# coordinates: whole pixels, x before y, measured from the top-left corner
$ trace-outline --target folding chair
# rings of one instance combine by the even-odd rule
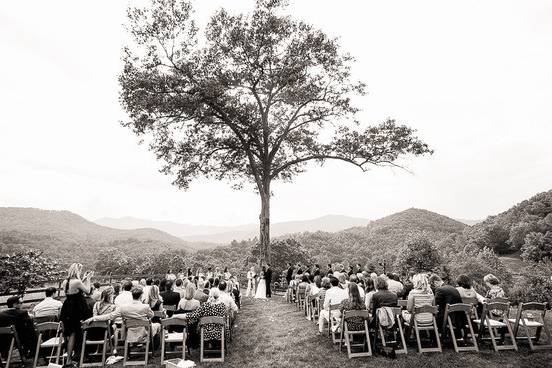
[[[59,364],[63,343],[63,337],[59,335],[61,335],[62,328],[61,327],[61,323],[57,322],[44,322],[34,326],[38,335],[34,359],[33,362],[33,368],[38,367],[38,360],[41,349],[50,349],[50,355],[45,357],[48,362],[53,358],[55,358],[55,364]],[[53,331],[55,336],[50,338],[43,342],[43,335],[51,336]],[[54,357],[53,352],[56,349],[56,354]]]
[[[111,325],[110,321],[96,321],[89,323],[82,323],[81,327],[83,331],[83,335],[82,344],[79,367],[87,367],[98,366],[105,367],[106,357],[107,348],[111,345]],[[94,346],[98,347],[102,345],[101,362],[88,363],[84,363],[85,350],[87,346]],[[92,329],[104,330],[103,340],[88,340],[89,334],[90,334]]]
[[[409,328],[407,334],[408,338],[410,338],[412,330],[413,329],[415,333],[417,342],[418,353],[426,353],[437,352],[441,353],[442,351],[441,343],[435,317],[439,309],[435,306],[429,305],[422,305],[422,306],[414,308],[414,312],[412,313],[410,321],[405,321],[405,323]],[[427,331],[428,336],[432,330],[435,333],[436,347],[423,348],[421,342],[420,331]],[[422,313],[432,313],[432,321],[427,323],[420,323],[416,317]]]
[[[328,336],[331,336],[333,344],[337,344],[340,343],[341,339],[336,337],[340,333],[338,330],[339,327],[341,322],[340,319],[337,319],[332,316],[332,311],[339,311],[340,309],[341,304],[333,304],[335,305],[330,304],[327,310],[328,312]]]
[[[124,346],[124,355],[123,366],[138,365],[142,365],[147,366],[150,351],[149,350],[151,335],[151,323],[149,320],[127,319],[123,319],[123,329],[125,333]],[[128,361],[130,345],[137,344],[141,344],[141,342],[129,342],[129,334],[128,332],[130,328],[137,328],[140,327],[144,327],[146,330],[145,343],[144,341],[145,346],[144,361]]]
[[[12,362],[12,356],[14,348],[19,352],[20,361],[16,362],[19,363],[24,364],[24,357],[16,330],[14,325],[7,327],[0,327],[0,337],[3,341],[5,339],[10,341],[9,349],[7,353],[7,358],[5,363],[5,367],[8,368]],[[1,356],[0,358],[0,363],[2,363]]]
[[[408,352],[404,332],[401,313],[401,307],[390,307],[393,312],[395,320],[394,325],[390,328],[386,328],[387,331],[392,331],[394,334],[394,340],[388,342],[385,338],[384,328],[380,325],[379,319],[377,319],[377,315],[375,316],[380,336],[382,341],[382,345],[385,347],[389,344],[393,344],[397,345],[400,343],[401,349],[394,348],[396,354],[407,354]],[[399,333],[399,335],[397,338],[397,329]],[[399,342],[398,337],[401,337]]]
[[[469,304],[458,303],[454,304],[447,304],[445,310],[442,331],[443,339],[449,331],[451,340],[452,340],[455,352],[475,351],[479,352],[477,341],[471,321],[470,315],[474,306]],[[458,346],[458,340],[455,333],[455,328],[461,330],[462,334],[461,342],[467,343],[466,326],[469,330],[469,335],[473,345],[462,346]],[[451,318],[452,313],[457,314],[452,316],[456,318],[458,314],[463,313],[466,319],[466,324],[462,323],[462,326],[454,325]],[[449,330],[447,331],[447,326]]]
[[[298,309],[302,309],[304,307],[305,301],[305,292],[307,290],[303,288],[301,289],[298,288],[297,293],[297,299],[296,297],[297,303],[297,307]]]
[[[307,320],[311,320],[312,306],[312,299],[311,295],[306,295],[305,300],[305,304],[304,313]]]
[[[34,316],[33,321],[35,324],[36,325],[47,322],[58,322],[58,318],[57,315],[51,315],[47,316],[35,317]]]
[[[479,335],[478,337],[480,342],[485,339],[484,334],[486,328],[488,330],[493,347],[495,351],[506,350],[518,350],[516,341],[508,318],[509,308],[509,303],[497,302],[492,301],[483,305],[483,309],[481,319],[477,319],[473,321],[479,326]],[[507,330],[511,340],[511,344],[507,345],[506,344],[500,345],[497,344],[497,334],[502,335],[501,340],[504,340],[505,332],[499,332],[498,329]],[[494,316],[492,312],[496,310],[504,313],[504,318],[498,318]]]
[[[172,317],[174,312],[176,311],[177,307],[176,305],[163,305],[164,308],[167,316],[170,317]]]
[[[478,302],[477,298],[462,298],[462,302],[463,304],[467,304],[471,306],[470,316],[470,320],[472,320],[479,319],[478,310],[477,310],[479,302]]]
[[[163,365],[165,361],[165,354],[175,354],[180,352],[176,349],[171,351],[166,349],[166,344],[171,343],[182,343],[182,360],[185,360],[187,332],[186,331],[187,323],[185,320],[178,318],[170,318],[166,319],[162,319],[161,322],[161,365]],[[180,326],[184,327],[183,332],[169,332],[171,326]]]
[[[516,339],[519,340],[527,340],[531,351],[550,349],[552,348],[552,336],[551,332],[545,323],[546,303],[530,302],[528,303],[520,303],[515,319],[508,319],[509,322],[514,324],[513,332]],[[533,341],[539,342],[543,329],[547,339],[547,344],[534,345]],[[518,336],[519,329],[520,325],[523,329],[526,336]],[[535,328],[535,336],[531,336],[530,329]],[[535,314],[541,318],[535,319]]]
[[[370,318],[370,313],[366,310],[350,310],[348,311],[344,311],[341,320],[341,330],[339,343],[340,345],[340,353],[342,350],[343,340],[347,347],[348,358],[372,356],[372,351],[368,326],[368,321]],[[347,320],[351,319],[353,318],[362,318],[364,323],[364,329],[357,331],[349,331]],[[351,352],[353,347],[361,347],[363,350],[366,345],[368,350],[356,353]],[[363,343],[354,343],[354,336],[364,336]]]
[[[312,319],[316,324],[317,318],[319,318],[320,312],[320,300],[318,296],[314,298],[314,306],[312,310]]]
[[[204,317],[200,318],[198,325],[200,329],[200,362],[224,362],[225,348],[225,317],[209,316],[211,317]],[[206,350],[204,347],[204,327],[209,324],[219,326],[220,326],[221,330],[221,340],[220,357],[216,358],[205,358],[204,355],[205,352],[219,352],[216,350]]]

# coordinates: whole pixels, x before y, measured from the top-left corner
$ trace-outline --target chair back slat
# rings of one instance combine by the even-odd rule
[[[402,315],[402,308],[400,307],[389,307],[392,311],[395,316],[400,315],[398,316]]]
[[[497,302],[510,304],[510,301],[506,298],[500,297],[495,298],[491,299],[492,302]]]
[[[422,305],[422,306],[414,308],[414,313],[417,314],[424,313],[428,313],[437,314],[438,310],[438,307],[430,305]]]
[[[56,331],[61,328],[59,322],[44,322],[42,323],[36,324],[36,328],[37,332],[41,333],[47,331]]]
[[[343,319],[346,320],[351,318],[355,318],[359,317],[361,318],[368,319],[370,318],[370,314],[369,311],[365,310],[347,310],[349,311],[344,311]]]
[[[457,304],[447,304],[446,308],[449,313],[458,312],[471,312],[473,305],[469,304],[459,303],[455,303]]]
[[[226,323],[225,319],[224,317],[216,316],[209,316],[207,317],[202,317],[199,322],[198,325],[200,326],[208,324],[225,325]]]
[[[176,305],[163,305],[163,306],[166,311],[170,311],[174,312],[176,309]]]
[[[110,325],[110,321],[95,321],[88,323],[82,322],[81,325],[82,329],[85,330],[91,329],[94,328],[108,329]]]
[[[14,335],[15,328],[12,324],[11,326],[4,327],[0,327],[0,335]]]
[[[477,305],[478,303],[478,302],[477,298],[473,297],[474,298],[466,297],[464,298],[462,298],[462,300],[464,304]]]
[[[406,308],[407,306],[408,301],[406,300],[400,299],[402,300],[398,300],[397,305],[402,308]]]
[[[494,301],[497,299],[493,299],[493,300],[487,303],[486,305],[487,311],[496,310],[496,311],[500,311],[508,313],[509,311],[509,307],[510,307],[509,303],[500,302],[498,301]]]
[[[328,309],[330,312],[334,310],[339,310],[341,307],[341,303],[335,304],[331,304],[331,299],[330,301],[330,305],[329,303]]]
[[[124,319],[124,326],[125,324],[126,328],[143,327],[148,327],[150,326],[150,322],[149,320],[131,319]]]
[[[186,326],[189,324],[188,323],[185,319],[173,317],[169,318],[163,319],[160,320],[161,324],[163,327],[176,326]]]
[[[533,302],[530,302],[526,303],[521,303],[520,308],[523,311],[545,311],[546,309],[546,303]]]

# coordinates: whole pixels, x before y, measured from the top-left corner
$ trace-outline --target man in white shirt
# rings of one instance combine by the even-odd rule
[[[176,279],[173,289],[173,291],[179,293],[181,299],[185,297],[186,291],[185,287],[183,285],[183,280],[181,279]]]
[[[227,288],[227,282],[223,280],[219,282],[218,288],[221,292],[219,298],[219,300],[223,302],[226,306],[226,307],[232,311],[232,313],[237,313],[238,309],[237,305],[231,295],[230,295],[226,292]]]
[[[44,300],[43,300],[34,307],[32,311],[32,315],[36,318],[37,317],[47,317],[52,316],[59,317],[60,311],[63,303],[57,300],[53,299],[53,295],[56,293],[56,289],[52,287],[46,288],[45,294],[46,296]]]
[[[387,279],[388,285],[388,290],[396,294],[397,295],[402,295],[404,289],[404,285],[399,281],[398,280],[398,275],[394,274],[389,274]]]
[[[153,284],[153,280],[150,278],[149,278],[145,280],[146,285],[143,289],[142,300],[142,302],[146,303],[148,301],[150,289]]]
[[[324,321],[330,323],[330,316],[328,311],[329,305],[339,305],[344,300],[348,298],[348,294],[347,290],[341,289],[339,286],[339,281],[336,277],[331,277],[330,282],[332,286],[331,288],[327,290],[324,299],[323,310],[320,311],[319,324],[319,333],[322,334],[323,332]],[[332,310],[331,319],[339,319],[341,316],[341,312],[338,310]]]
[[[119,307],[125,305],[131,304],[133,301],[132,292],[131,294],[132,285],[133,287],[132,282],[127,280],[123,284],[121,293],[115,298],[114,303],[115,305]]]

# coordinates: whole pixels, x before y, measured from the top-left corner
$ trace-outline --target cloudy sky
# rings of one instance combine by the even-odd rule
[[[373,219],[411,207],[424,208],[457,218],[477,219],[495,214],[540,191],[552,189],[552,1],[379,1],[291,0],[290,13],[321,28],[330,35],[340,37],[343,48],[357,57],[355,76],[367,83],[369,94],[357,102],[363,110],[359,116],[364,124],[373,124],[390,116],[417,129],[419,135],[435,149],[434,156],[404,160],[413,173],[377,168],[367,173],[341,163],[329,163],[322,168],[313,164],[291,184],[274,184],[273,222],[316,217],[327,214],[343,214]],[[19,206],[71,210],[87,218],[131,216],[196,224],[227,225],[256,222],[260,205],[252,190],[233,191],[227,183],[198,180],[187,193],[170,186],[171,179],[158,173],[160,165],[131,132],[118,124],[125,116],[118,103],[117,76],[121,69],[120,50],[127,38],[124,30],[126,1],[42,1],[6,1],[0,11],[0,206]],[[225,5],[233,11],[249,11],[254,1],[195,0],[196,18],[203,25],[213,11]]]

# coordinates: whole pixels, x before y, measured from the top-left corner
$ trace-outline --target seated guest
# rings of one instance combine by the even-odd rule
[[[149,320],[155,315],[149,305],[141,302],[141,297],[143,292],[141,287],[134,287],[131,292],[133,299],[131,303],[118,306],[115,311],[110,313],[91,317],[84,322],[88,323],[95,321],[106,321],[110,320],[112,321],[118,318],[140,320]],[[127,335],[129,342],[144,342],[147,332],[145,327],[128,328],[128,335]],[[152,323],[151,326],[152,335],[155,336],[160,332],[160,324],[156,323]]]
[[[388,286],[388,290],[395,293],[398,296],[402,296],[404,288],[403,284],[399,281],[399,277],[397,274],[393,273],[389,273],[388,275],[387,273],[388,281],[387,279]]]
[[[357,284],[358,290],[361,298],[364,302],[365,297],[365,293],[364,289],[359,286],[359,280],[356,274],[352,274],[349,278],[349,283],[353,283]]]
[[[363,301],[360,296],[359,289],[356,283],[350,282],[348,285],[348,298],[341,302],[340,312],[343,317],[343,312],[354,310],[365,310],[365,307]],[[348,331],[357,331],[364,330],[364,319],[360,317],[355,317],[346,320]]]
[[[95,302],[99,301],[101,297],[101,284],[98,282],[94,282],[92,285],[91,289],[90,296],[94,301]]]
[[[427,274],[423,273],[420,273],[413,276],[413,288],[408,295],[407,304],[407,310],[402,312],[403,318],[406,323],[410,323],[411,318],[414,308],[423,306],[424,305],[434,305],[434,296],[431,290],[428,279]],[[433,315],[430,313],[421,313],[416,315],[417,322],[421,324],[430,324],[433,320]]]
[[[155,285],[151,285],[149,289],[148,297],[146,301],[146,305],[147,304],[150,306],[153,311],[162,311],[163,309],[163,299],[160,294],[159,292],[159,288]]]
[[[173,291],[179,293],[181,299],[182,298],[183,298],[186,292],[184,287],[183,286],[183,280],[181,279],[176,279],[173,289]]]
[[[500,282],[498,278],[492,274],[485,275],[483,280],[489,289],[486,295],[486,299],[504,298],[506,297],[505,293],[503,289],[500,285]]]
[[[110,286],[101,291],[100,301],[96,302],[93,307],[93,315],[95,316],[99,315],[108,314],[116,310],[116,306],[114,303],[114,288]]]
[[[318,295],[320,291],[322,285],[322,281],[321,277],[317,275],[313,277],[313,282],[310,287],[310,295],[314,297]]]
[[[32,309],[32,314],[35,318],[46,317],[55,317],[54,319],[59,318],[60,311],[63,303],[59,301],[54,299],[53,296],[56,292],[56,288],[50,287],[46,289],[45,294],[46,297]]]
[[[194,292],[194,299],[200,301],[198,302],[203,303],[207,301],[208,299],[208,294],[206,294],[202,291],[204,288],[204,284],[199,284],[197,289]]]
[[[297,289],[297,293],[305,296],[310,287],[309,282],[308,276],[306,274],[302,274],[301,278],[301,282],[298,284]]]
[[[116,297],[114,301],[115,305],[120,306],[132,303],[133,298],[132,297],[131,291],[132,287],[132,282],[128,280],[127,280],[123,282],[122,289],[121,293]]]
[[[476,292],[472,285],[471,279],[465,274],[458,275],[457,282],[458,286],[457,289],[462,299],[467,298],[475,298],[481,303],[486,299]]]
[[[348,292],[339,287],[339,281],[336,277],[330,278],[331,287],[326,291],[323,304],[323,308],[320,312],[319,321],[319,332],[321,335],[323,331],[324,321],[330,323],[331,319],[338,319],[342,316],[339,310],[332,310],[331,316],[328,311],[330,305],[340,305],[342,301],[348,298]]]
[[[377,292],[373,293],[370,299],[371,299],[372,308],[371,311],[372,317],[376,316],[377,309],[384,307],[397,307],[398,298],[396,294],[388,290],[388,281],[384,278],[379,275],[376,279],[374,287],[377,289]],[[375,319],[372,320],[375,321]]]
[[[146,284],[143,289],[142,301],[147,303],[149,296],[149,292],[153,284],[153,280],[151,278],[147,278],[145,282]]]
[[[237,313],[238,309],[238,308],[233,298],[226,292],[227,288],[227,284],[226,281],[222,280],[219,283],[218,287],[220,291],[220,294],[218,299],[225,304],[228,309],[233,313]]]
[[[194,298],[195,291],[196,291],[193,283],[189,283],[186,287],[186,292],[184,298],[181,299],[178,305],[178,310],[184,312],[191,312],[195,310],[200,307],[200,301],[195,299]]]
[[[373,296],[376,292],[373,279],[369,277],[365,280],[365,297],[364,302],[365,300],[365,306],[367,310],[372,310],[372,305],[371,307],[372,302],[372,298]]]
[[[172,290],[172,281],[167,280],[166,285],[166,291],[161,293],[160,294],[161,297],[165,306],[168,305],[174,306],[178,306],[179,303],[181,298],[179,293]]]
[[[447,304],[451,304],[462,303],[462,299],[460,294],[457,289],[452,286],[444,284],[440,276],[433,274],[429,279],[430,286],[434,289],[435,305],[439,308],[436,320],[439,331],[441,331],[444,319],[445,309]],[[463,313],[456,313],[453,319],[454,326],[463,326],[465,321],[462,319]]]
[[[21,346],[23,355],[28,356],[32,353],[34,353],[34,349],[36,344],[36,338],[33,323],[27,311],[21,309],[23,301],[21,297],[17,296],[12,296],[7,299],[7,309],[0,312],[0,327],[8,327],[14,324]],[[3,352],[10,345],[11,341],[3,340],[0,336],[0,352]]]
[[[318,294],[319,302],[320,305],[323,305],[325,297],[325,295],[327,291],[331,286],[330,279],[329,277],[323,277],[321,283],[321,287]]]

